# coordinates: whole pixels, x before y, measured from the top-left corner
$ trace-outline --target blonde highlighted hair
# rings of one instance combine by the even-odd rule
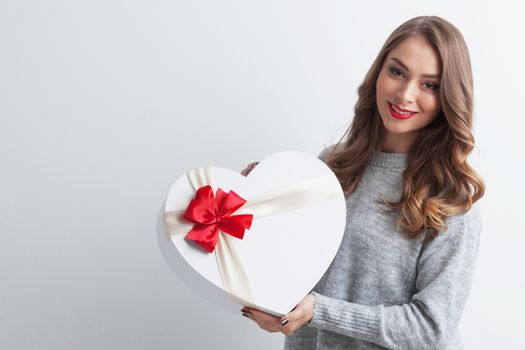
[[[411,19],[397,27],[386,41],[358,89],[358,99],[354,108],[355,115],[350,126],[336,146],[331,154],[327,155],[326,163],[334,171],[340,182],[346,195],[351,194],[356,188],[363,173],[377,146],[384,128],[376,104],[376,82],[388,53],[409,36],[422,36],[434,48],[442,63],[442,74],[440,88],[441,110],[436,118],[428,125],[421,129],[407,156],[407,166],[403,173],[403,187],[399,201],[378,200],[385,205],[384,210],[397,214],[396,226],[408,238],[414,238],[423,233],[426,240],[431,240],[447,229],[445,220],[449,216],[464,213],[483,196],[485,188],[483,181],[467,162],[467,158],[473,149],[475,144],[472,130],[473,108],[473,81],[468,48],[462,35],[457,28],[447,21],[437,16],[419,16]]]

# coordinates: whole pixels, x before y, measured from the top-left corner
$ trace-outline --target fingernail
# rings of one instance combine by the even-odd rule
[[[281,318],[281,325],[284,326],[289,322],[287,318],[285,316],[282,320]]]
[[[247,314],[243,313],[242,314],[243,316],[249,318],[249,316]]]

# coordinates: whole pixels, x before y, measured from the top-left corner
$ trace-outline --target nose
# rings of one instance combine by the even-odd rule
[[[400,102],[399,104],[402,105],[407,105],[411,104],[415,101],[416,95],[417,94],[416,89],[417,87],[415,83],[408,81],[407,81],[400,87],[396,94],[396,96]]]

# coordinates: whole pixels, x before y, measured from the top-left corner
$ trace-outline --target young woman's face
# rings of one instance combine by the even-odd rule
[[[440,110],[440,101],[439,88],[441,72],[441,64],[438,56],[432,47],[423,37],[413,36],[404,40],[388,54],[382,67],[376,83],[376,95],[377,107],[385,128],[387,139],[408,143],[415,138],[419,130],[433,121],[437,116]]]

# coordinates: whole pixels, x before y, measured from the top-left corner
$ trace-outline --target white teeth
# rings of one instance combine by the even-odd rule
[[[408,115],[413,113],[415,112],[403,112],[399,110],[394,106],[396,105],[391,104],[391,105],[395,112],[403,115]]]

